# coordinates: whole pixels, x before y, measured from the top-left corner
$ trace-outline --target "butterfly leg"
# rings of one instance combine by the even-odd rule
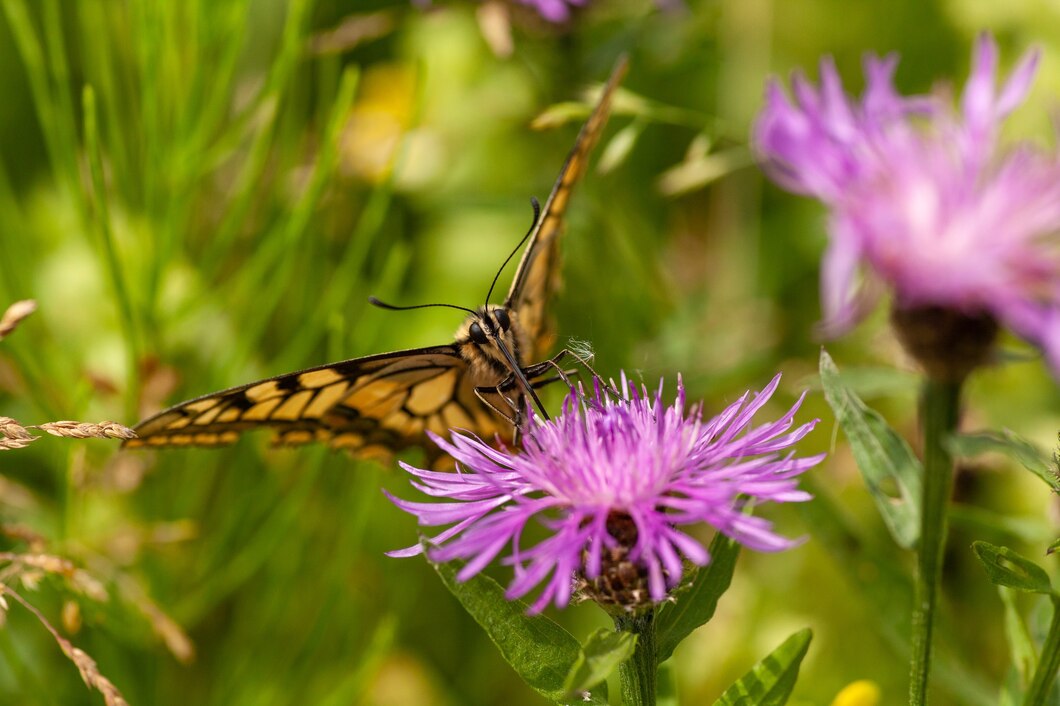
[[[521,415],[517,404],[509,397],[503,394],[506,383],[509,388],[513,387],[514,377],[512,376],[495,386],[483,386],[475,387],[474,390],[476,397],[498,415],[513,425],[513,427],[517,430],[521,421]],[[514,414],[514,417],[500,408],[485,396],[488,394],[499,396],[507,402]]]
[[[543,385],[561,378],[568,387],[575,389],[570,376],[577,373],[577,369],[564,370],[561,364],[566,358],[572,358],[584,369],[588,371],[593,379],[603,381],[604,379],[584,357],[575,352],[568,349],[563,349],[550,359],[528,367],[523,370],[528,379],[538,378],[550,371],[555,371],[555,377],[548,378],[538,381],[535,385]],[[603,385],[605,391],[616,398],[620,396],[612,381]]]

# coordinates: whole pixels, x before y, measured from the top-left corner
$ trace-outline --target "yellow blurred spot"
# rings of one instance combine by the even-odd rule
[[[488,0],[477,7],[476,16],[481,34],[496,57],[505,59],[510,57],[514,49],[514,43],[512,35],[511,19],[507,5],[497,0]]]
[[[66,633],[72,635],[78,633],[82,624],[82,620],[80,606],[76,601],[70,600],[66,600],[63,604],[61,614],[61,618],[62,624]]]
[[[831,706],[878,706],[881,699],[881,691],[875,683],[869,680],[859,680],[848,685],[840,691],[832,702]]]
[[[385,658],[369,685],[362,702],[368,706],[403,706],[414,703],[418,706],[442,706],[447,703],[434,677],[424,665],[411,655],[403,654],[391,654]]]
[[[343,135],[341,148],[344,168],[369,182],[380,182],[389,175],[403,136],[411,124],[414,106],[416,85],[414,72],[410,67],[399,64],[381,64],[368,69],[362,78],[359,95],[351,109]]]

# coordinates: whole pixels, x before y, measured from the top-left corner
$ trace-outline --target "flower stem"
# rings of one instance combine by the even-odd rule
[[[1060,597],[1052,596],[1053,614],[1049,630],[1033,677],[1023,702],[1023,706],[1041,706],[1045,704],[1060,667]]]
[[[922,706],[926,703],[934,625],[939,599],[939,590],[947,529],[947,511],[953,489],[954,466],[952,457],[944,445],[944,441],[957,427],[961,382],[933,380],[929,378],[922,387],[921,406],[921,422],[923,429],[924,476],[912,632],[912,659],[910,683],[910,706]]]
[[[634,614],[614,616],[616,630],[629,632],[637,636],[637,644],[633,656],[619,667],[622,701],[623,706],[654,706],[656,702],[657,662],[657,653],[655,611],[653,607],[645,612]]]

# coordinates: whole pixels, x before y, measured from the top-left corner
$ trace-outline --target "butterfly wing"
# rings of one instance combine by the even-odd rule
[[[476,397],[468,366],[455,346],[438,346],[358,358],[295,372],[225,390],[184,402],[149,418],[136,427],[137,438],[125,442],[124,447],[141,448],[224,445],[235,442],[243,431],[263,427],[273,428],[278,444],[292,445],[321,441],[364,457],[385,457],[395,450],[416,444],[427,447],[425,429],[443,435],[451,428],[470,429],[483,438],[511,435],[511,429]]]
[[[363,357],[303,370],[213,393],[176,405],[138,424],[137,437],[122,444],[129,448],[147,448],[224,445],[235,442],[243,431],[263,427],[273,428],[277,442],[287,446],[321,441],[364,457],[383,457],[400,448],[414,445],[435,448],[426,442],[425,430],[445,434],[450,427],[469,430],[484,439],[511,438],[514,429],[475,394],[475,386],[488,385],[488,381],[474,379],[472,368],[454,344]],[[606,122],[612,96],[627,67],[623,58],[614,70],[598,102],[581,131],[547,201],[519,265],[505,304],[520,318],[520,326],[530,345],[528,359],[540,359],[551,343],[545,307],[558,283],[557,242],[570,194]],[[498,410],[507,403],[502,395],[495,395]]]
[[[546,306],[559,285],[558,250],[558,236],[562,231],[565,213],[574,186],[585,170],[589,155],[597,142],[609,116],[612,97],[627,69],[628,61],[623,57],[615,67],[594,109],[580,131],[573,147],[554,185],[522,257],[506,300],[505,305],[517,313],[520,325],[530,345],[528,360],[540,360],[552,347],[552,327],[547,315]]]

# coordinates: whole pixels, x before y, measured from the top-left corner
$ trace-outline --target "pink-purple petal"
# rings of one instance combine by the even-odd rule
[[[791,429],[801,398],[780,419],[753,427],[751,422],[778,388],[779,375],[757,393],[743,395],[714,419],[704,420],[699,404],[687,409],[683,384],[679,379],[676,402],[665,405],[662,386],[650,392],[621,377],[622,398],[615,400],[596,383],[591,397],[583,390],[571,392],[557,418],[544,421],[529,411],[520,454],[507,449],[493,449],[475,436],[458,433],[439,443],[459,460],[461,473],[445,474],[405,466],[419,491],[447,502],[412,502],[390,497],[398,507],[417,516],[422,526],[456,523],[433,539],[429,554],[434,561],[466,560],[457,578],[465,581],[500,556],[515,572],[505,594],[515,599],[540,588],[530,612],[539,611],[551,602],[560,607],[569,603],[575,573],[590,580],[600,577],[613,551],[626,551],[627,560],[641,565],[647,574],[647,594],[657,602],[680,580],[684,560],[703,565],[711,558],[703,546],[679,529],[678,525],[706,523],[731,536],[772,552],[790,543],[772,533],[770,524],[744,515],[745,498],[757,503],[799,501],[810,497],[797,489],[795,477],[821,459],[794,459],[790,447],[812,428],[813,421]],[[612,516],[632,519],[636,540],[631,547],[622,547],[623,538],[608,533]],[[524,530],[532,519],[549,533],[533,546],[524,546]],[[400,557],[420,553],[419,546],[396,552]]]

